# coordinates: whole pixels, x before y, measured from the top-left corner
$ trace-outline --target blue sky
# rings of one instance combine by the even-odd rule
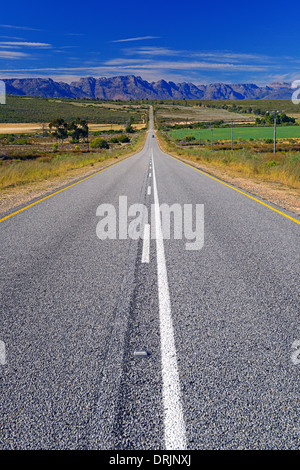
[[[3,3],[1,7],[0,23],[0,78],[35,77],[50,77],[54,79],[69,82],[85,76],[106,77],[133,74],[149,81],[170,80],[177,83],[185,81],[197,84],[217,82],[234,83],[255,83],[262,85],[278,81],[300,80],[300,30],[299,26],[300,2],[283,2],[253,1],[249,2],[156,1],[149,2],[137,1],[61,1],[42,2],[32,1],[16,1]]]

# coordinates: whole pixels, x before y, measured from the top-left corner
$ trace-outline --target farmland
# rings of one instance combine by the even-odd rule
[[[219,120],[241,122],[254,122],[256,117],[245,114],[239,114],[222,109],[196,105],[192,106],[190,102],[185,106],[183,105],[159,104],[154,107],[154,114],[157,127],[158,126],[167,124],[181,123],[208,122]]]
[[[300,116],[299,106],[293,103],[289,100],[236,100],[232,101],[228,100],[210,99],[212,100],[189,100],[157,101],[152,103],[154,107],[155,122],[157,127],[171,125],[178,123],[184,124],[200,122],[210,122],[222,120],[226,122],[247,123],[254,123],[256,118],[268,112],[281,111],[299,120]]]
[[[148,116],[149,104],[153,105],[155,124],[160,142],[167,152],[208,165],[212,168],[221,167],[230,173],[277,182],[291,188],[299,188],[300,127],[296,121],[292,125],[289,121],[277,126],[277,156],[273,154],[274,125],[257,125],[257,119],[263,119],[267,109],[296,111],[285,101],[275,102],[246,102],[241,103],[218,100],[204,101],[122,101],[54,99],[13,96],[9,96],[5,106],[0,107],[0,173],[1,186],[4,190],[61,175],[71,170],[100,164],[108,159],[123,157],[141,147],[148,124]],[[62,117],[68,127],[77,118],[88,122],[88,139],[74,138],[74,131],[68,128],[63,140],[59,140],[48,126],[50,121]],[[128,121],[132,125],[131,131],[127,132]]]
[[[185,103],[157,103],[155,117],[158,130],[157,135],[162,149],[166,152],[220,177],[226,181],[231,181],[249,188],[249,182],[256,187],[255,191],[259,188],[271,187],[275,184],[278,191],[276,196],[281,202],[283,193],[294,191],[295,202],[293,208],[298,207],[299,203],[300,177],[300,132],[298,108],[291,103],[284,101],[253,101],[233,102],[217,100],[201,101],[193,101]],[[277,116],[276,137],[276,154],[274,154],[274,116],[273,111],[280,111]]]
[[[135,123],[145,123],[148,118],[148,106],[144,104],[134,105],[128,102],[124,103],[118,103],[98,100],[60,99],[7,95],[7,102],[5,106],[0,106],[0,123],[46,123],[58,117],[63,117],[66,121],[71,121],[77,118],[86,119],[89,123],[98,124],[125,124],[129,116],[133,117]]]
[[[71,172],[96,168],[113,159],[123,158],[140,149],[144,141],[148,118],[148,106],[140,104],[106,102],[83,100],[67,100],[12,96],[8,96],[6,105],[0,107],[0,187],[2,191],[55,178],[62,178]],[[57,127],[60,120],[65,133]],[[83,129],[82,125],[86,127],[86,135],[80,134]],[[49,123],[54,123],[54,127],[50,127]],[[79,128],[74,124],[80,122]]]
[[[0,135],[11,134],[37,134],[41,133],[47,129],[49,123],[27,123],[0,123]],[[120,124],[89,124],[89,128],[91,132],[108,131],[119,131],[124,129],[124,125]],[[139,123],[134,124],[134,128],[139,130],[143,128],[145,124]]]
[[[247,122],[254,122],[256,117],[267,112],[281,111],[300,120],[300,113],[299,106],[293,103],[289,100],[228,100],[212,99],[210,100],[179,100],[154,102],[155,116],[157,125],[178,122],[212,121],[222,119],[226,121]]]
[[[231,127],[212,128],[209,127],[205,129],[188,129],[190,128],[170,130],[169,133],[172,138],[176,140],[183,140],[188,136],[193,136],[199,142],[199,138],[203,140],[211,140],[211,135],[212,133],[215,140],[231,140]],[[262,127],[256,126],[247,127],[239,126],[234,126],[233,131],[233,140],[243,139],[245,140],[254,139],[273,139],[274,135],[274,126],[266,126]],[[276,133],[278,139],[300,139],[300,126],[277,126]]]

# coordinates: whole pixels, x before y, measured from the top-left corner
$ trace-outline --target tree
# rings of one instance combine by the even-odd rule
[[[71,134],[73,141],[78,142],[82,137],[83,141],[83,142],[87,142],[89,133],[88,125],[87,121],[83,119],[77,118],[77,119],[68,124],[68,130],[71,131]]]
[[[61,118],[56,118],[49,123],[49,128],[51,132],[51,135],[55,137],[58,141],[58,142],[61,141],[61,144],[68,136],[67,127],[68,127],[67,123]]]
[[[134,120],[135,119],[131,116],[129,120],[127,121],[125,129],[125,132],[129,133],[133,133],[134,131],[133,127],[132,126]]]

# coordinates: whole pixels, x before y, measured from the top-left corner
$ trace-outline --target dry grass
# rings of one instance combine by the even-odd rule
[[[53,178],[63,178],[71,171],[75,169],[85,168],[91,165],[93,166],[111,159],[115,159],[133,154],[137,152],[143,148],[146,136],[146,132],[141,131],[132,141],[131,143],[121,148],[117,148],[109,150],[94,152],[62,154],[56,154],[42,156],[33,160],[1,162],[0,169],[0,189],[4,190],[30,184],[39,181],[47,180]]]
[[[43,129],[43,123],[0,123],[0,134],[9,134],[32,133],[41,133]],[[123,130],[125,125],[119,125],[97,124],[90,124],[88,129],[92,132],[111,130]],[[132,128],[139,130],[146,126],[144,124],[134,124]],[[45,129],[47,130],[49,124],[45,124]]]
[[[229,112],[223,109],[213,108],[184,106],[166,105],[158,105],[156,109],[156,119],[157,123],[165,122],[181,124],[197,122],[209,122],[221,120],[239,122],[253,122],[256,118],[254,116]]]
[[[170,141],[164,133],[158,131],[157,135],[161,149],[165,152],[191,164],[196,167],[219,178],[265,199],[297,214],[300,214],[300,152],[292,152],[276,154],[266,152],[261,154],[255,154],[248,150],[235,150],[237,151],[225,150],[213,151],[206,149],[180,148],[174,142]]]
[[[219,150],[213,151],[207,148],[180,147],[176,145],[174,141],[170,140],[165,133],[159,132],[160,141],[163,146],[165,151],[168,151],[179,156],[183,156],[194,161],[202,162],[212,166],[228,170],[232,174],[248,178],[254,177],[266,181],[283,184],[294,189],[300,189],[300,152],[279,152],[275,155],[271,152],[265,152],[257,153],[247,149],[233,150]]]
[[[89,130],[92,132],[100,131],[115,130],[124,130],[124,125],[116,125],[98,124],[89,124]],[[145,124],[133,124],[132,126],[134,130],[135,129],[139,130],[144,128],[145,126]]]
[[[42,124],[36,123],[0,123],[0,134],[8,134],[29,133],[33,133],[42,132]]]

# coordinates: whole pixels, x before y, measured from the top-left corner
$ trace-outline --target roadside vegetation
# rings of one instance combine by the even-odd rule
[[[171,103],[157,103],[155,107],[154,119],[160,144],[163,150],[182,159],[191,161],[212,171],[217,170],[232,177],[237,177],[272,183],[281,184],[284,188],[300,189],[300,120],[299,107],[287,100],[245,100],[241,101],[209,100],[191,100],[180,107],[176,101],[172,108]],[[276,111],[276,145],[274,154],[274,111]],[[176,107],[185,119],[174,119]],[[202,116],[206,119],[195,119]]]
[[[55,118],[43,132],[37,135],[27,134],[4,135],[0,136],[0,189],[4,190],[54,178],[64,178],[71,170],[80,169],[97,168],[102,165],[120,158],[124,158],[142,149],[146,138],[146,127],[137,130],[133,125],[134,119],[127,116],[127,120],[122,129],[90,132],[88,124],[86,120],[78,118],[68,123],[63,118]]]
[[[300,188],[300,115],[298,107],[287,100],[254,100],[250,101],[200,100],[111,101],[105,100],[78,100],[9,96],[5,106],[0,107],[0,125],[9,127],[11,123],[37,124],[38,128],[29,132],[0,134],[0,189],[8,189],[55,177],[62,177],[72,170],[81,168],[98,167],[108,161],[130,155],[141,149],[145,140],[149,116],[149,104],[153,105],[155,127],[163,150],[181,158],[212,168],[219,168],[231,175],[279,183],[291,188]],[[274,110],[278,111],[277,122],[276,155],[274,151]]]
[[[202,144],[192,145],[186,140],[183,145],[175,140],[168,132],[160,130],[158,133],[159,142],[163,150],[182,159],[190,160],[198,165],[202,164],[207,168],[221,170],[231,176],[247,178],[258,180],[266,182],[278,183],[290,188],[296,189],[300,189],[300,148],[298,142],[294,143],[294,150],[292,142],[283,145],[287,147],[279,147],[275,155],[273,151],[273,142],[259,142],[251,141],[243,142],[239,141],[234,143],[234,150],[231,150],[231,143],[218,143],[214,142],[212,147],[211,141],[202,142]]]

